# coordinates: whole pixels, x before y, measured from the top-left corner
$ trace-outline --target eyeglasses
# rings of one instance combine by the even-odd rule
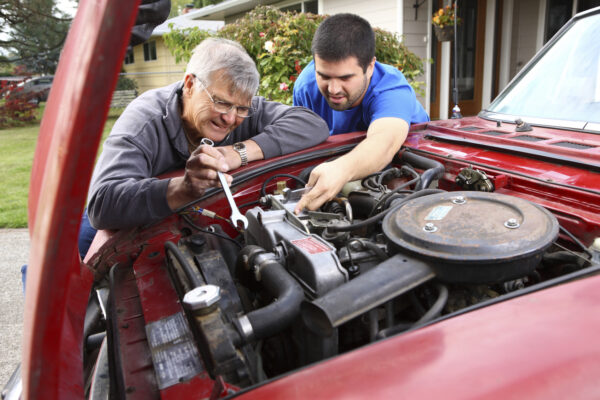
[[[213,104],[213,109],[217,112],[224,114],[229,114],[230,111],[235,108],[235,112],[237,117],[244,118],[250,117],[253,113],[253,107],[235,105],[231,103],[218,100],[216,102],[208,91],[204,83],[197,76],[193,75],[195,79],[199,82]]]

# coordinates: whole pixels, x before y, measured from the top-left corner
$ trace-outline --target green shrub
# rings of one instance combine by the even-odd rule
[[[175,29],[164,36],[165,43],[178,62],[182,61],[189,62],[193,48],[207,37],[212,35],[238,41],[255,61],[261,77],[259,95],[291,105],[293,85],[299,73],[312,60],[311,47],[312,38],[318,26],[327,16],[304,13],[283,12],[275,8],[267,6],[258,6],[234,23],[226,25],[214,34],[197,28]],[[404,46],[396,34],[376,28],[376,56],[378,61],[393,65],[402,71],[415,90],[422,92],[422,82],[418,82],[414,79],[423,73],[423,61]]]
[[[135,80],[122,75],[120,75],[118,79],[117,84],[115,90],[138,90],[138,85],[136,81]]]

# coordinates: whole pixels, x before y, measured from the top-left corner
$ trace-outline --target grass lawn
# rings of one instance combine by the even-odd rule
[[[5,129],[0,130],[0,228],[22,228],[27,227],[27,201],[32,163],[39,130],[39,124],[29,126]],[[111,109],[103,131],[103,141],[110,131],[114,123],[123,109]]]

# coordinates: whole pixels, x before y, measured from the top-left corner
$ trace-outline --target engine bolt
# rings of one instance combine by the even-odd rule
[[[458,196],[452,200],[452,203],[457,204],[465,204],[466,202],[466,200],[464,196]]]
[[[426,223],[424,227],[423,228],[424,231],[429,232],[434,232],[438,230],[438,228],[432,223]]]
[[[518,221],[514,218],[509,218],[504,224],[504,226],[510,229],[515,229],[519,227],[520,225]]]
[[[358,274],[359,276],[360,271],[359,267],[356,265],[353,264],[348,267],[348,271],[350,275],[350,277],[356,277]]]

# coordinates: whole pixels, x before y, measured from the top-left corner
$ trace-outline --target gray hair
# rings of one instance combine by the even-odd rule
[[[212,84],[214,78],[218,78],[212,75],[216,72],[223,72],[222,77],[228,78],[234,91],[243,93],[252,96],[256,93],[259,85],[259,75],[255,63],[242,46],[238,43],[227,39],[219,38],[207,38],[194,48],[192,56],[187,66],[185,75],[193,74],[208,86]]]

